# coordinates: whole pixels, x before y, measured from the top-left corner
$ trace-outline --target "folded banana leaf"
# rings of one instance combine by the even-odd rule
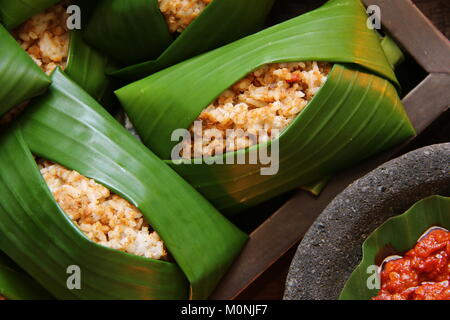
[[[414,130],[404,110],[396,89],[398,83],[390,63],[385,55],[376,32],[367,28],[365,9],[359,1],[349,0],[333,0],[318,9],[211,52],[179,64],[117,90],[116,94],[144,142],[150,149],[167,162],[220,210],[231,214],[255,205],[299,186],[309,187],[341,170],[414,135]],[[267,165],[255,164],[211,164],[203,159],[200,165],[192,161],[171,161],[171,152],[179,142],[170,140],[175,129],[187,129],[206,106],[230,86],[252,71],[266,64],[278,62],[298,62],[302,61],[326,61],[335,63],[327,81],[306,107],[276,141],[279,145],[279,159],[274,159],[272,164],[280,167],[277,175],[261,175],[260,169]],[[229,163],[243,154],[247,155],[256,148],[271,150],[271,142],[244,150],[217,156],[213,160]]]
[[[0,82],[2,85],[0,91],[0,116],[20,103],[44,92],[50,83],[50,79],[46,76],[10,35],[7,30],[0,26],[0,39],[3,49],[0,53]],[[106,57],[90,47],[84,41],[80,32],[73,29],[70,33],[70,40],[66,73],[83,88],[95,98],[99,100],[104,97],[111,84],[106,75],[106,70],[109,65]],[[36,5],[32,11],[27,12],[26,18],[30,18],[29,14],[39,13],[56,2],[43,1],[38,5]],[[17,5],[24,5],[25,1],[15,1],[7,4],[15,10],[19,10],[23,7]]]
[[[368,268],[376,264],[385,257],[380,257],[380,253],[383,253],[388,247],[390,251],[394,250],[398,256],[413,248],[421,235],[431,227],[438,226],[450,230],[450,198],[439,196],[433,196],[418,202],[403,214],[392,218],[388,220],[378,228],[367,238],[362,247],[363,255],[362,261],[349,278],[341,294],[340,299],[345,300],[368,300],[378,294],[378,289],[370,289],[367,285],[368,277],[372,274],[368,273]]]
[[[36,14],[57,3],[62,0],[0,0],[0,20],[5,27],[9,30],[11,30],[18,26],[26,20]]]
[[[111,83],[106,75],[106,71],[109,66],[109,62],[107,57],[91,47],[92,46],[87,45],[82,36],[81,31],[75,30],[70,31],[70,40],[67,64],[65,70],[66,74],[93,97],[97,100],[101,100],[105,96],[106,92],[110,87]]]
[[[248,237],[220,215],[203,197],[130,134],[91,97],[58,69],[52,75],[53,82],[47,94],[35,100],[29,111],[16,122],[15,127],[0,138],[0,192],[2,199],[0,210],[0,248],[54,296],[61,299],[200,299],[207,298],[240,250]],[[150,225],[158,232],[175,262],[169,262],[144,258],[101,246],[88,240],[56,203],[37,166],[33,155],[58,163],[100,183],[139,208]],[[81,290],[69,290],[66,285],[67,268],[72,265],[79,266],[81,271]]]
[[[159,8],[158,0],[101,0],[95,10],[87,27],[84,31],[84,36],[91,45],[122,63],[125,68],[112,72],[111,75],[130,81],[139,79],[159,70],[248,35],[260,29],[275,0],[214,0],[205,9],[177,38],[171,34],[167,24]]]
[[[384,36],[381,40],[381,45],[386,56],[389,62],[394,69],[396,68],[405,61],[405,57],[402,51],[393,40],[393,39],[388,36]]]
[[[19,45],[4,27],[0,24],[0,112],[0,116],[7,112],[13,107],[24,101],[43,93],[44,93],[51,82],[47,76],[33,61]]]
[[[29,300],[52,299],[51,295],[39,286],[37,282],[22,271],[6,256],[0,252],[0,296],[10,300]]]

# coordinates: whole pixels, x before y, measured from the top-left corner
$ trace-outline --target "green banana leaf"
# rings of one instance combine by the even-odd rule
[[[325,188],[328,183],[330,179],[330,177],[326,177],[321,180],[321,181],[313,183],[314,184],[307,185],[300,187],[304,190],[307,191],[316,196],[320,195],[320,194],[324,188]]]
[[[53,82],[47,94],[35,100],[29,111],[16,122],[15,127],[0,138],[0,192],[2,199],[0,206],[0,248],[44,287],[57,298],[66,299],[197,299],[207,298],[240,250],[248,237],[221,215],[189,185],[130,134],[106,111],[106,110],[58,69],[52,75]],[[162,238],[175,262],[158,261],[129,254],[101,246],[88,240],[62,211],[55,201],[40,173],[32,155],[58,163],[102,184],[140,209],[146,219]],[[68,290],[66,286],[67,275],[66,270],[69,265],[78,265],[81,270],[81,290]]]
[[[64,72],[73,80],[93,97],[97,100],[101,100],[105,95],[107,91],[110,87],[111,83],[106,75],[106,71],[109,66],[108,58],[91,47],[92,46],[87,45],[82,36],[81,31],[77,30],[72,30],[70,33],[70,40],[67,64]]]
[[[413,248],[422,234],[431,227],[438,226],[450,230],[450,198],[439,196],[432,196],[418,202],[403,214],[392,218],[388,220],[378,228],[367,238],[362,247],[363,255],[362,261],[349,278],[340,296],[340,300],[368,300],[378,294],[378,289],[369,289],[367,285],[367,280],[370,275],[367,271],[369,266],[376,265],[379,259],[378,254],[388,247],[396,251],[400,255]]]
[[[40,69],[3,26],[0,24],[0,112],[0,116],[4,114],[12,108],[21,103],[31,98],[44,93],[51,82],[45,73]]]
[[[159,10],[158,0],[137,0],[133,1],[123,0],[101,0],[93,12],[90,20],[84,31],[84,35],[87,41],[93,46],[112,57],[119,62],[126,64],[131,64],[155,58],[167,48],[173,40],[162,14]]]
[[[50,83],[50,79],[41,71],[24,51],[4,28],[0,25],[0,39],[3,49],[0,53],[0,80],[2,87],[0,90],[0,116],[20,103],[44,92]],[[84,42],[80,31],[74,30],[70,32],[70,41],[66,73],[84,89],[98,100],[104,97],[111,85],[109,80],[106,75],[106,70],[109,66],[107,58],[93,49]],[[46,2],[42,2],[41,6],[35,6],[40,9],[37,13],[47,8]],[[20,0],[14,3],[22,3]]]
[[[144,77],[154,72],[225,44],[243,37],[256,31],[262,27],[265,19],[273,4],[274,0],[214,0],[195,21],[190,24],[178,37],[171,35],[165,20],[159,9],[158,0],[102,0],[95,10],[87,27],[84,31],[84,36],[90,44],[123,64],[125,68],[112,72],[110,74],[123,80],[133,81]]]
[[[10,259],[0,252],[0,296],[2,296],[9,300],[31,300],[52,299],[51,295],[38,285],[37,282],[30,277],[17,267]]]
[[[222,212],[232,214],[253,206],[299,186],[307,187],[382,150],[399,143],[415,134],[414,130],[405,112],[395,87],[398,83],[392,68],[383,51],[377,33],[366,27],[367,15],[360,1],[348,0],[333,0],[318,9],[211,52],[179,64],[117,90],[116,95],[147,146],[196,188]],[[305,109],[275,141],[279,144],[279,160],[272,163],[280,167],[277,175],[260,175],[261,164],[250,165],[218,164],[209,165],[210,161],[203,161],[200,165],[193,162],[170,161],[172,149],[180,142],[171,140],[172,131],[181,128],[187,129],[205,107],[226,89],[250,72],[265,64],[279,62],[307,61],[311,60],[335,62],[334,66],[325,84]],[[228,163],[242,154],[248,157],[249,151],[270,149],[272,142],[248,149],[217,156],[212,159]]]
[[[405,57],[402,51],[393,40],[393,39],[388,36],[386,36],[381,39],[381,45],[386,56],[393,69],[397,68],[397,67],[405,61]]]
[[[26,20],[36,14],[44,10],[61,1],[62,0],[0,0],[0,20],[5,27],[9,30],[11,30],[18,26]]]

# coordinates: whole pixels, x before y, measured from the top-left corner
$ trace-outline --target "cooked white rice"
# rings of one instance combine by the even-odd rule
[[[164,16],[171,32],[173,33],[177,32],[181,33],[188,27],[190,23],[196,19],[199,16],[209,3],[210,3],[214,0],[158,0],[160,9]]]
[[[69,42],[69,32],[67,26],[67,21],[68,15],[66,12],[67,4],[62,2],[30,18],[15,30],[13,34],[16,39],[22,47],[32,58],[43,71],[49,74],[58,66],[64,68],[67,62]]]
[[[229,151],[233,151],[246,148],[252,145],[273,139],[272,131],[278,130],[280,132],[285,129],[306,106],[326,81],[332,65],[325,62],[299,62],[297,63],[283,63],[266,65],[253,72],[224,92],[200,114],[196,121],[201,121],[201,126],[193,124],[190,128],[192,140],[184,144],[183,150],[188,150],[192,152],[180,152],[184,158],[203,156],[211,156]],[[227,134],[227,130],[231,130],[232,135]]]
[[[90,240],[107,247],[152,259],[167,259],[167,252],[162,241],[157,233],[146,223],[142,214],[138,209],[127,201],[96,182],[83,176],[78,172],[66,169],[60,165],[45,161],[38,161],[40,170],[56,201],[61,208]]]

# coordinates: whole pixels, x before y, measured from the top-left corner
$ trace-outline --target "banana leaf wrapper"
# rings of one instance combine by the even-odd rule
[[[0,21],[9,31],[15,28],[32,16],[44,10],[61,1],[62,0],[0,0]]]
[[[0,82],[3,86],[0,90],[0,116],[19,104],[45,92],[51,82],[49,78],[32,60],[9,33],[5,28],[0,25],[0,39],[2,47],[0,54]],[[106,75],[106,69],[111,66],[107,57],[99,53],[84,42],[80,31],[72,30],[70,33],[68,60],[66,68],[66,73],[84,89],[96,99],[101,100],[110,91],[112,91],[112,86]],[[36,14],[57,2],[42,1],[41,5],[36,5],[32,11],[28,11],[25,20]],[[22,7],[15,7],[20,4],[26,3],[26,1],[15,1],[7,4],[19,10]]]
[[[435,226],[444,228],[450,231],[450,198],[439,196],[432,196],[418,202],[403,214],[392,218],[388,220],[378,228],[367,238],[362,247],[363,257],[361,262],[349,278],[340,296],[340,300],[368,300],[377,295],[379,290],[377,289],[369,289],[367,282],[370,275],[367,271],[369,267],[377,264],[379,259],[379,254],[385,251],[388,247],[390,251],[395,250],[397,254],[401,254],[413,248],[416,244],[420,236],[428,229]]]
[[[0,191],[2,198],[0,209],[0,248],[53,295],[60,299],[206,299],[240,250],[248,237],[217,212],[200,194],[140,143],[119,124],[111,115],[61,71],[57,68],[52,75],[53,82],[47,94],[35,100],[29,111],[15,123],[15,127],[0,138]],[[148,259],[104,247],[88,240],[58,206],[40,173],[33,155],[58,163],[102,184],[140,209],[152,228],[158,232],[176,262],[170,262]],[[79,266],[81,271],[81,290],[69,290],[66,285],[67,276],[66,269],[72,265]]]
[[[3,26],[0,24],[0,112],[0,116],[4,114],[12,108],[21,103],[45,92],[51,82],[50,78],[40,69]]]
[[[318,9],[206,54],[167,69],[117,90],[116,94],[144,142],[149,148],[168,163],[218,208],[224,213],[233,214],[300,186],[320,191],[320,187],[310,187],[335,173],[412,136],[415,132],[405,112],[397,92],[398,83],[392,68],[380,44],[379,35],[366,27],[367,16],[361,2],[352,0],[333,0]],[[280,166],[277,175],[261,175],[260,169],[266,165],[211,164],[204,160],[200,165],[191,161],[171,161],[171,152],[179,141],[171,141],[172,132],[178,128],[187,129],[206,106],[225,90],[252,71],[266,64],[280,62],[298,62],[302,61],[326,61],[335,63],[326,83],[308,105],[276,140],[279,144],[279,160],[273,163]],[[240,155],[246,155],[256,148],[270,148],[272,141],[244,150],[217,156],[224,163],[231,163]]]
[[[405,61],[405,56],[403,52],[399,47],[394,41],[393,39],[388,36],[385,36],[381,38],[381,45],[386,56],[393,69],[397,68],[397,67]]]
[[[0,296],[2,296],[9,300],[47,300],[52,299],[52,296],[33,279],[30,277],[5,255],[0,252]]]
[[[73,80],[93,97],[97,100],[102,100],[110,89],[112,85],[106,74],[106,70],[112,66],[108,58],[94,49],[85,42],[83,38],[80,30],[72,30],[70,33],[70,39],[67,65],[64,72]]]
[[[157,0],[102,0],[94,11],[87,27],[84,31],[84,35],[89,44],[121,63],[125,67],[110,73],[110,74],[123,80],[132,81],[139,79],[164,68],[213,49],[241,38],[258,30],[262,27],[266,17],[272,7],[274,0],[215,0],[207,6],[203,12],[177,37],[171,34],[159,7]]]

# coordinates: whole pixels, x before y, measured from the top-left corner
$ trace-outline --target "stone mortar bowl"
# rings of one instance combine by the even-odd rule
[[[432,195],[450,196],[450,142],[426,147],[409,153],[382,165],[367,175],[356,181],[335,198],[321,214],[309,230],[300,244],[291,265],[286,284],[284,299],[291,300],[337,300],[347,280],[362,258],[362,245],[366,238],[378,227],[390,217],[401,214],[411,207],[415,202]]]

